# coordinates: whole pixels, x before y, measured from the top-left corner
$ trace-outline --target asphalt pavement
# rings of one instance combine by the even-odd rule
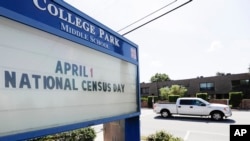
[[[186,141],[212,141],[210,140],[217,141],[229,141],[229,135],[230,137],[229,129],[230,125],[238,125],[236,124],[250,125],[250,119],[249,121],[250,114],[250,110],[233,110],[233,115],[227,119],[219,122],[213,121],[209,118],[205,117],[190,117],[176,116],[172,118],[162,118],[154,113],[152,109],[142,109],[140,118],[141,122],[141,136],[146,136],[150,134],[154,133],[158,130],[165,129],[170,132],[174,136],[183,138]],[[103,124],[99,125],[93,126],[96,132],[97,138],[96,136],[95,141],[104,141],[103,134]]]

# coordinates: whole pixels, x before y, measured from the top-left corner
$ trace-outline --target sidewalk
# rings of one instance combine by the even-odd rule
[[[96,134],[97,135],[94,141],[103,141],[104,140],[103,136],[103,132],[102,131]]]
[[[104,140],[103,135],[103,124],[99,125],[98,125],[91,127],[94,128],[96,133],[96,137],[94,141],[103,141]]]

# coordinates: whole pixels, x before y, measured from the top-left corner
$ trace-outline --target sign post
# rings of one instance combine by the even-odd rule
[[[0,116],[0,140],[22,140],[90,126],[120,120],[124,120],[125,130],[125,140],[136,141],[140,141],[140,131],[139,120],[140,112],[139,79],[138,46],[107,27],[64,2],[60,0],[27,0],[23,1],[9,0],[7,1],[0,1]]]

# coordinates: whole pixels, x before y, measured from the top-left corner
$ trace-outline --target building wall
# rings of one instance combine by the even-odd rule
[[[205,92],[209,94],[211,97],[212,98],[228,98],[228,95],[231,90],[232,92],[232,81],[237,80],[248,80],[248,83],[247,88],[250,92],[250,73],[243,73],[239,74],[229,74],[222,76],[204,77],[200,77],[189,79],[178,80],[174,80],[162,82],[146,83],[142,83],[140,84],[141,88],[141,96],[149,96],[153,95],[158,96],[159,94],[159,92],[157,90],[163,87],[170,86],[175,84],[185,86],[188,90],[187,95],[190,96],[195,96],[197,92],[198,93],[201,92]],[[200,84],[203,83],[213,83],[214,85],[214,90],[201,91],[200,88]],[[148,93],[143,93],[143,89],[148,89],[147,92]],[[250,93],[246,94],[250,97]]]

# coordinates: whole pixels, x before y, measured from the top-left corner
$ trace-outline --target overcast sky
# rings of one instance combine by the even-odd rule
[[[165,73],[173,80],[195,78],[198,76],[215,76],[216,72],[229,73],[233,74],[238,73],[247,73],[250,63],[250,0],[194,0],[186,5],[148,24],[124,36],[139,46],[140,78],[140,82],[150,82],[150,77],[157,73]],[[149,14],[175,1],[175,0],[65,0],[65,1],[96,20],[121,34],[125,33],[134,27],[132,26],[122,31],[119,30]],[[187,1],[188,0],[177,0],[178,1],[134,25],[135,26],[139,25],[158,16],[167,11]]]

